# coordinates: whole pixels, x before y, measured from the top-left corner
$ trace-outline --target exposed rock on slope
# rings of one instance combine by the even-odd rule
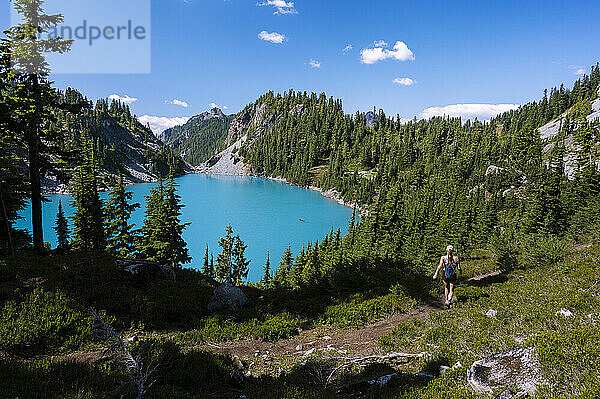
[[[495,390],[510,387],[516,387],[520,392],[531,394],[535,392],[536,387],[544,383],[544,381],[541,376],[541,369],[534,348],[524,348],[504,352],[490,356],[475,362],[468,371],[468,381],[477,392],[491,393]]]
[[[563,113],[562,115],[541,127],[537,130],[542,140],[545,144],[543,150],[544,155],[551,154],[554,149],[559,145],[565,149],[563,157],[565,172],[568,178],[572,179],[578,169],[578,156],[582,148],[576,137],[580,129],[584,129],[586,124],[592,129],[600,130],[600,98],[590,102],[585,102],[585,107],[590,107],[582,114],[582,110],[583,106],[577,107],[577,105]],[[600,168],[600,160],[596,162],[598,170]],[[600,96],[600,87],[597,94]],[[600,143],[596,143],[597,148]]]
[[[231,123],[225,141],[225,149],[194,169],[198,172],[207,173],[236,175],[243,174],[252,174],[251,170],[237,154],[239,149],[243,146],[251,146],[255,139],[262,134],[271,130],[276,124],[282,113],[272,113],[268,112],[268,105],[264,102],[259,104],[253,103],[240,112]],[[291,112],[298,115],[304,111],[302,105],[298,105]]]

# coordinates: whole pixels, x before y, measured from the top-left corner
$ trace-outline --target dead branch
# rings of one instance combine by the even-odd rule
[[[154,383],[150,378],[158,365],[153,365],[145,366],[141,355],[133,356],[121,336],[117,333],[109,325],[104,322],[99,314],[92,308],[89,309],[95,320],[94,329],[95,338],[110,345],[105,352],[111,352],[116,354],[119,361],[125,366],[132,378],[131,382],[136,386],[138,392],[135,399],[141,399],[144,395]]]
[[[423,357],[426,353],[413,354],[398,352],[395,352],[384,355],[373,355],[362,357],[334,357],[331,359],[342,360],[346,361],[332,370],[327,379],[325,384],[329,384],[330,381],[337,372],[349,366],[356,365],[365,365],[377,362],[384,362],[400,358],[410,359],[415,358]]]

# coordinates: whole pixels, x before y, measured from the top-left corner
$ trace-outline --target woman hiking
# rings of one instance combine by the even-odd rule
[[[461,271],[460,263],[458,257],[454,255],[454,249],[452,245],[448,245],[446,249],[447,255],[441,257],[440,262],[433,276],[433,281],[437,278],[439,271],[443,268],[442,278],[445,286],[445,305],[449,307],[453,297],[454,286],[455,286],[457,279],[457,273]]]

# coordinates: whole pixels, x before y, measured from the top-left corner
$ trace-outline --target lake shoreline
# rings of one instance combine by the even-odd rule
[[[285,178],[268,176],[252,173],[215,173],[204,170],[202,171],[195,171],[191,173],[196,174],[216,175],[231,176],[246,176],[263,178],[284,183],[291,186],[307,189],[319,192],[324,197],[334,201],[343,206],[353,209],[355,208],[362,214],[367,211],[354,202],[345,201],[340,193],[334,189],[324,190],[321,188],[313,185],[307,186],[303,186],[289,182]]]
[[[341,205],[352,209],[356,208],[360,213],[361,215],[367,212],[365,208],[356,204],[356,202],[345,201],[340,193],[334,189],[324,190],[321,188],[313,185],[307,186],[301,186],[297,184],[291,183],[284,178],[268,176],[252,173],[217,173],[204,170],[196,170],[177,176],[178,177],[182,177],[188,175],[199,174],[212,175],[235,176],[243,176],[258,177],[280,182],[284,183],[288,185],[316,191],[326,198],[334,201]],[[43,195],[51,195],[55,194],[64,195],[71,195],[67,184],[55,184],[49,185],[46,183],[42,188]],[[126,186],[130,186],[138,184],[151,183],[159,181],[157,180],[152,180],[136,182],[129,182],[124,185]],[[98,192],[105,192],[110,191],[110,188],[103,187],[99,187]],[[51,182],[56,183],[55,181],[50,180]]]

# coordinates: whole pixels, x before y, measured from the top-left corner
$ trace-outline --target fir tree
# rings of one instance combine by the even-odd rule
[[[181,223],[180,218],[182,205],[177,191],[176,184],[171,175],[166,186],[161,178],[157,185],[151,189],[150,195],[146,197],[146,207],[144,223],[141,230],[141,236],[138,241],[138,251],[147,259],[176,267],[191,260],[188,252],[187,245],[182,236],[184,229],[191,223]]]
[[[240,285],[243,279],[247,278],[248,273],[249,271],[248,266],[251,262],[245,258],[245,252],[247,245],[240,239],[239,234],[235,236],[233,249],[234,261],[232,271],[232,280],[234,285]]]
[[[61,106],[55,91],[49,78],[50,70],[43,53],[62,53],[69,51],[72,41],[59,38],[42,39],[42,34],[63,22],[63,16],[59,14],[47,15],[42,8],[43,0],[14,0],[14,8],[20,15],[22,21],[5,32],[7,38],[3,39],[2,58],[10,60],[12,73],[10,75],[10,92],[6,103],[10,111],[7,115],[11,116],[11,130],[16,143],[23,146],[26,153],[29,172],[33,246],[36,251],[42,252],[44,243],[43,237],[42,196],[41,180],[49,172],[58,172],[54,159],[61,155],[60,147],[62,130],[53,128],[48,122],[52,117],[53,109]],[[79,112],[74,107],[70,111]]]
[[[209,261],[209,248],[208,243],[206,246],[204,259],[203,270],[203,274],[208,277],[211,278],[215,278],[215,273],[214,266],[211,253]]]
[[[71,191],[73,198],[71,205],[76,210],[72,217],[73,225],[73,234],[72,247],[77,250],[86,251],[100,251],[106,249],[106,240],[104,226],[103,203],[99,196],[97,186],[96,173],[93,150],[88,142],[87,155],[84,164],[78,168]]]
[[[146,259],[151,260],[162,263],[167,259],[166,252],[167,243],[165,242],[166,232],[166,219],[164,203],[164,184],[162,179],[159,179],[158,183],[151,189],[149,195],[145,196],[146,200],[145,218],[137,241],[136,250]]]
[[[184,206],[181,202],[181,198],[177,192],[177,185],[171,172],[165,190],[164,207],[165,205],[165,219],[167,235],[165,241],[167,243],[166,252],[171,265],[178,266],[191,260],[186,242],[183,238],[183,232],[190,223],[182,223],[180,220],[181,214],[181,210]]]
[[[58,248],[64,249],[68,248],[69,244],[69,233],[68,224],[62,208],[62,203],[63,202],[59,201],[59,206],[54,228],[57,236]]]
[[[263,272],[264,272],[263,276],[261,280],[261,284],[268,286],[269,285],[271,281],[270,264],[270,259],[269,252],[267,252],[267,258],[264,266],[263,267]]]
[[[132,257],[134,251],[135,241],[135,237],[132,229],[134,225],[129,223],[132,212],[141,205],[137,203],[131,204],[130,202],[133,196],[132,192],[126,191],[123,181],[123,177],[121,174],[118,182],[110,194],[110,198],[105,207],[106,221],[107,248],[109,252],[123,258]]]
[[[228,282],[232,283],[233,262],[234,252],[233,253],[235,237],[233,235],[233,230],[230,223],[225,227],[225,237],[220,238],[218,244],[221,248],[221,253],[217,257],[217,263],[215,272],[218,282]]]

